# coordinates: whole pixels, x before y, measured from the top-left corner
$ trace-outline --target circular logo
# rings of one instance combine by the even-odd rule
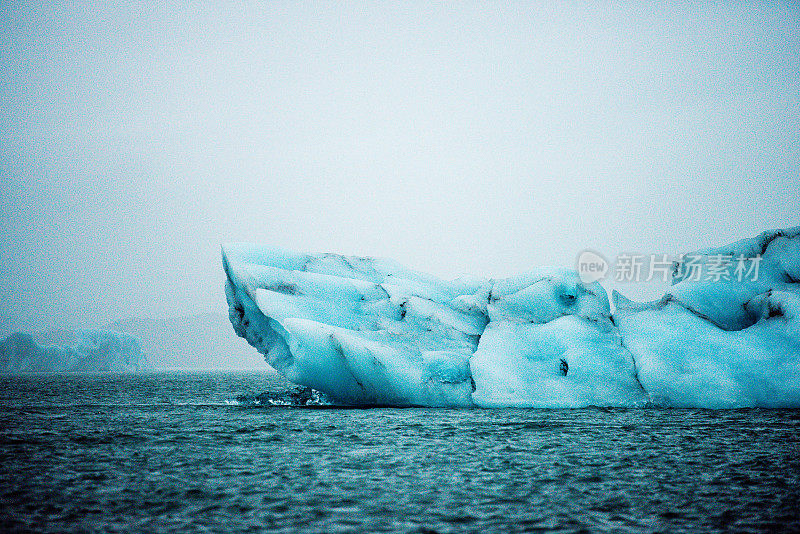
[[[582,282],[587,283],[595,282],[604,278],[608,271],[609,265],[606,259],[598,253],[590,250],[584,250],[577,256],[577,271]]]

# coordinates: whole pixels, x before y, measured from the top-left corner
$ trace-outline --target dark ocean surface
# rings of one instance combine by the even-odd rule
[[[605,409],[547,410],[362,409],[242,405],[233,400],[241,394],[284,393],[288,384],[272,375],[250,372],[173,373],[122,375],[29,375],[0,377],[0,532],[581,532],[800,532],[800,410],[725,410]]]

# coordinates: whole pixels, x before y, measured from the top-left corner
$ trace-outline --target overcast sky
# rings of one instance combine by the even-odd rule
[[[262,242],[299,250],[392,257],[412,267],[449,278],[463,273],[501,277],[546,264],[573,266],[578,252],[589,247],[612,257],[619,252],[672,253],[736,240],[766,229],[800,224],[800,13],[798,5],[732,3],[726,6],[568,3],[322,3],[151,2],[85,3],[2,3],[0,114],[0,316],[8,329],[98,325],[129,316],[160,317],[225,310],[219,246],[228,241]]]

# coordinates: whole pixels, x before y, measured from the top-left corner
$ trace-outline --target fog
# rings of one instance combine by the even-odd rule
[[[226,311],[219,244],[230,241],[260,242],[298,250],[393,257],[406,265],[447,278],[464,273],[500,277],[541,265],[574,266],[576,256],[587,247],[610,257],[622,252],[675,253],[749,237],[765,229],[800,225],[800,7],[783,3],[729,6],[568,3],[433,4],[421,3],[85,3],[27,4],[2,5],[0,112],[0,312],[2,331],[102,325],[128,317],[157,318]],[[620,289],[634,298],[653,298],[661,289],[627,284]]]

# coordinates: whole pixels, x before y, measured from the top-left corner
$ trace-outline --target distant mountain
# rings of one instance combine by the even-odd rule
[[[173,368],[190,369],[259,369],[267,371],[273,370],[265,362],[262,355],[235,334],[227,316],[220,314],[202,314],[192,316],[168,318],[164,319],[131,318],[114,322],[108,325],[109,329],[130,334],[138,338],[142,351],[147,357],[148,367],[155,369]]]

